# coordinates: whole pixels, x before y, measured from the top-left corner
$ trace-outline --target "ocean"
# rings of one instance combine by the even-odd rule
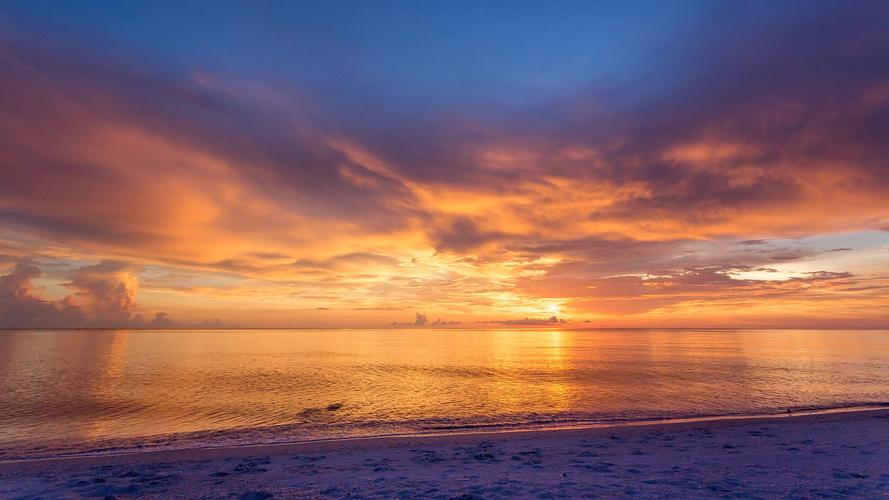
[[[750,415],[886,404],[889,400],[889,331],[727,330],[386,329],[370,330],[238,330],[0,331],[0,460],[166,448],[184,448],[358,437],[508,429],[572,427],[620,422],[713,416]]]

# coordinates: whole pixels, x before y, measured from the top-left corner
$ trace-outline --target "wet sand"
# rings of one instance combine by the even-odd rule
[[[889,497],[889,409],[811,415],[666,423],[598,428],[365,439],[210,449],[147,452],[128,454],[0,463],[0,498],[69,497],[291,498],[348,497],[423,498],[569,498],[599,496],[687,497]]]

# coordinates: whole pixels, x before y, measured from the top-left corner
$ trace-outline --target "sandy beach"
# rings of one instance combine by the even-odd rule
[[[889,409],[824,414],[648,424],[599,428],[366,439],[246,447],[147,452],[109,456],[93,456],[0,463],[0,498],[72,497],[128,498],[133,497],[242,498],[246,499],[342,497],[429,498],[569,498],[598,496],[689,497],[889,497]]]

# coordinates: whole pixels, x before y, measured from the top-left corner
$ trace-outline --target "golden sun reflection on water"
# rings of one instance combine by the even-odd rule
[[[500,330],[296,330],[0,332],[0,449],[50,443],[131,439],[208,431],[238,433],[239,439],[296,439],[428,431],[477,426],[528,425],[544,422],[554,425],[583,421],[782,411],[788,408],[815,407],[889,401],[889,333],[880,331],[625,330],[619,331],[583,331],[556,329]]]

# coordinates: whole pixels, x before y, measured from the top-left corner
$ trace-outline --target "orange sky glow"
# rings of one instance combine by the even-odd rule
[[[406,103],[385,110],[369,105],[367,115],[341,110],[339,91],[244,71],[231,73],[199,62],[163,72],[154,61],[101,56],[92,49],[63,47],[20,34],[0,35],[0,328],[236,326],[253,327],[505,326],[614,327],[752,327],[887,328],[889,320],[889,67],[885,64],[886,28],[856,17],[860,29],[804,22],[776,32],[753,33],[750,39],[718,39],[719,54],[693,50],[684,55],[699,68],[670,81],[654,92],[645,80],[612,88],[587,85],[506,105],[457,102],[435,107]],[[817,28],[823,37],[811,43],[806,34]],[[785,50],[770,50],[777,36]]]

